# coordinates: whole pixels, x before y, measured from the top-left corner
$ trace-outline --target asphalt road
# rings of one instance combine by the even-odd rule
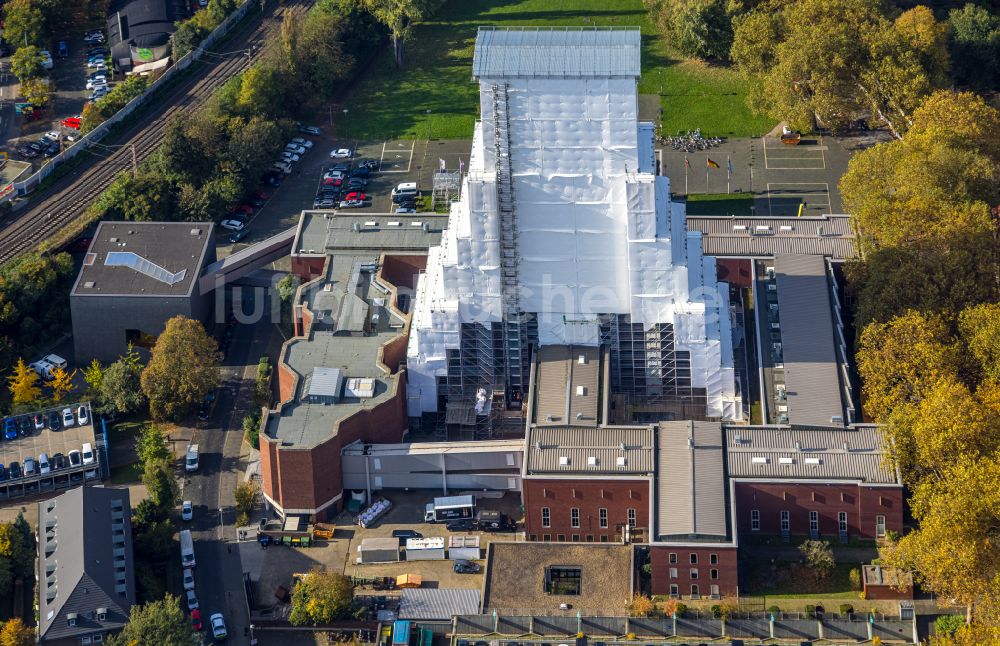
[[[242,440],[241,424],[254,389],[258,359],[265,351],[272,324],[266,319],[254,325],[236,325],[228,356],[223,363],[223,379],[214,410],[206,425],[194,433],[194,441],[200,445],[200,470],[185,479],[182,498],[194,504],[193,534],[197,563],[195,580],[206,640],[211,642],[208,619],[214,612],[224,612],[231,644],[249,644],[243,632],[249,625],[242,580],[242,568],[238,550],[231,543],[236,540],[234,490],[243,475],[239,457]],[[246,310],[251,312],[252,306],[247,298]]]

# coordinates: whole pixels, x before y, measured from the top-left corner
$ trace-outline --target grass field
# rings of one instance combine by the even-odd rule
[[[687,214],[692,215],[724,215],[747,216],[752,215],[753,196],[749,194],[743,193],[734,193],[732,194],[688,194],[687,199]]]
[[[858,599],[858,592],[851,589],[849,576],[850,570],[859,566],[853,564],[839,563],[825,580],[816,581],[812,573],[806,566],[795,563],[777,563],[776,571],[772,571],[772,563],[763,561],[750,561],[747,568],[754,594],[766,596],[768,600],[807,598],[846,599]]]
[[[746,86],[733,71],[699,62],[682,60],[672,54],[668,43],[655,31],[641,0],[619,0],[614,3],[598,0],[448,0],[434,18],[418,25],[406,47],[406,67],[397,71],[386,48],[366,71],[341,110],[337,133],[357,139],[430,138],[469,138],[478,112],[478,86],[472,82],[471,67],[476,30],[480,26],[639,26],[643,35],[641,94],[661,94],[663,132],[668,134],[701,128],[705,135],[744,136],[763,134],[774,124],[753,115],[745,104]]]

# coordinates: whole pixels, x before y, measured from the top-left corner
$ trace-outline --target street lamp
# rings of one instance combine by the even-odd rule
[[[428,136],[427,138],[429,142],[432,135],[432,110],[427,108],[426,113],[428,116]]]

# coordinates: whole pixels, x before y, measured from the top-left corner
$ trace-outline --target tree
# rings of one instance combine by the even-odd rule
[[[813,572],[817,581],[825,580],[836,566],[832,549],[828,541],[810,540],[806,540],[799,546],[799,550],[805,559],[807,565]]]
[[[128,414],[138,410],[145,404],[146,400],[141,387],[141,377],[142,369],[138,355],[130,346],[128,353],[117,361],[109,365],[105,370],[101,382],[100,399],[103,405],[112,411],[122,414]]]
[[[11,0],[4,5],[4,18],[3,35],[5,40],[14,48],[26,46],[43,44],[46,39],[45,21],[42,12],[32,0]]]
[[[142,480],[147,489],[147,493],[155,505],[163,511],[174,507],[179,496],[179,488],[174,475],[173,463],[168,459],[155,459],[145,462]]]
[[[25,536],[23,529],[15,522],[0,524],[0,554],[11,566],[11,572],[13,576],[24,576],[31,573],[34,561],[33,539]]]
[[[653,15],[660,29],[664,31],[672,44],[678,51],[687,56],[701,58],[728,59],[733,39],[733,29],[730,16],[724,0],[657,0],[650,3]]]
[[[656,611],[656,604],[647,596],[636,594],[626,606],[625,610],[628,617],[651,617]]]
[[[937,477],[925,479],[913,489],[910,507],[920,526],[909,534],[880,548],[881,565],[913,572],[918,584],[942,598],[953,599],[967,608],[967,620],[980,616],[986,618],[988,623],[1000,615],[1000,554],[996,548],[1000,527],[1000,462],[996,455],[986,459],[963,457]]]
[[[966,308],[959,315],[958,323],[961,336],[970,354],[976,360],[981,377],[1000,384],[1000,303],[984,303]]]
[[[61,368],[57,368],[52,371],[52,378],[48,385],[51,390],[52,398],[54,402],[61,402],[64,398],[74,387],[73,380],[78,371],[74,370],[71,374]]]
[[[219,360],[217,342],[205,332],[200,322],[181,316],[176,316],[168,321],[153,350],[151,358],[141,377],[142,388],[150,403],[150,412],[154,419],[179,418],[201,402],[207,394],[219,386]]]
[[[950,85],[950,76],[951,60],[948,43],[949,26],[947,22],[937,21],[932,10],[925,6],[919,5],[900,14],[894,21],[895,30],[908,48],[916,53],[922,67],[926,72],[932,84],[938,87]]]
[[[11,57],[10,66],[11,70],[19,80],[24,81],[38,78],[44,76],[45,72],[43,65],[43,59],[40,48],[34,45],[19,47]]]
[[[48,79],[41,78],[39,79],[30,79],[22,82],[20,88],[20,92],[25,101],[33,106],[40,107],[45,106],[49,101],[52,93]]]
[[[947,16],[950,27],[950,51],[956,81],[970,86],[978,90],[994,89],[1000,77],[1000,16],[979,5],[968,3],[964,7],[952,9]]]
[[[393,49],[393,59],[397,68],[402,68],[404,63],[404,44],[411,34],[413,23],[423,18],[427,5],[426,0],[361,0],[362,6],[379,22],[387,27],[390,31]]]
[[[34,630],[30,627],[25,625],[19,617],[15,617],[5,622],[0,633],[0,646],[34,646],[35,642]]]
[[[157,461],[167,461],[171,459],[171,454],[168,448],[166,438],[161,428],[154,424],[147,424],[140,432],[139,436],[136,440],[135,450],[140,462],[144,465],[150,462]]]
[[[249,515],[258,500],[259,492],[259,488],[254,480],[239,483],[234,491],[236,505],[238,516],[237,525],[246,525],[249,521]]]
[[[288,621],[295,626],[324,624],[334,620],[349,617],[353,606],[353,591],[350,579],[342,574],[336,573],[325,573],[317,567],[296,582],[292,592],[292,606]]]
[[[90,398],[98,398],[100,395],[102,382],[104,375],[104,368],[97,359],[92,359],[91,363],[83,369],[84,380],[88,387],[87,393]]]
[[[22,358],[19,358],[12,374],[8,376],[9,388],[14,404],[31,404],[37,401],[41,395],[41,388],[39,384],[39,376],[33,369],[27,366]]]
[[[856,360],[862,381],[862,391],[867,415],[877,421],[884,421],[892,410],[902,403],[917,402],[943,378],[955,377],[958,373],[959,361],[958,352],[943,321],[938,317],[911,310],[885,323],[873,323],[865,327],[861,334]]]
[[[120,634],[109,636],[106,643],[110,646],[132,646],[140,644],[156,644],[160,646],[191,646],[201,643],[200,635],[194,632],[189,619],[182,610],[177,597],[167,595],[161,600],[132,606],[129,620]]]

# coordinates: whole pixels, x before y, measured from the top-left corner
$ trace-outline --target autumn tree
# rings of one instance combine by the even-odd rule
[[[193,630],[190,620],[182,610],[177,597],[167,595],[163,599],[142,604],[132,605],[129,620],[121,632],[107,638],[107,646],[131,646],[139,644],[157,644],[157,646],[192,646],[201,643],[200,635]]]
[[[35,642],[35,637],[34,630],[29,626],[25,625],[19,617],[15,617],[6,621],[0,631],[0,646],[34,646]]]
[[[917,402],[942,379],[957,376],[959,365],[958,352],[943,320],[938,317],[911,310],[885,323],[873,323],[865,327],[861,334],[856,359],[862,382],[862,390],[866,413],[876,421],[884,421],[892,410],[902,403]]]
[[[170,509],[174,507],[179,496],[179,487],[175,478],[173,462],[169,459],[153,459],[144,463],[142,481],[150,498],[159,509]]]
[[[87,393],[90,398],[95,399],[100,396],[102,382],[104,375],[104,368],[100,362],[96,359],[92,359],[91,363],[83,369],[83,374],[84,380],[87,385]]]
[[[237,510],[239,515],[248,516],[257,502],[259,495],[259,488],[254,480],[239,483],[235,489],[234,496]]]
[[[650,597],[640,594],[636,594],[629,602],[626,606],[625,610],[628,617],[651,617],[656,611],[656,605]]]
[[[963,341],[969,353],[976,361],[978,370],[984,379],[1000,383],[1000,303],[982,303],[962,310],[958,319],[959,330]]]
[[[167,461],[171,459],[171,454],[167,444],[167,439],[160,427],[154,424],[148,424],[141,429],[135,443],[135,450],[140,462],[144,465],[154,461]]]
[[[647,0],[647,4],[653,18],[660,30],[664,32],[672,46],[685,56],[728,60],[733,39],[732,20],[725,0]]]
[[[413,24],[423,18],[429,4],[428,0],[361,0],[362,6],[379,22],[389,29],[393,48],[393,59],[396,67],[402,69],[404,62],[404,43],[411,36]]]
[[[8,377],[9,388],[14,405],[24,404],[27,405],[36,402],[41,395],[41,388],[39,384],[39,376],[34,370],[26,365],[23,358],[19,358],[12,373]]]
[[[57,403],[62,401],[65,397],[74,388],[73,380],[78,371],[74,370],[71,374],[62,368],[55,368],[52,372],[52,378],[48,385],[51,391],[53,401]]]
[[[112,412],[127,414],[137,411],[145,404],[146,400],[141,388],[141,374],[143,369],[139,355],[130,344],[127,353],[108,366],[103,373],[100,385],[100,399],[104,408]]]
[[[292,592],[292,604],[289,620],[293,626],[326,624],[336,619],[343,619],[350,616],[353,606],[353,588],[349,578],[340,573],[326,573],[316,567],[296,583]]]
[[[52,92],[48,79],[37,78],[23,81],[20,86],[20,92],[25,101],[33,106],[40,107],[44,106],[50,102]]]
[[[4,22],[3,31],[4,39],[15,48],[26,46],[43,44],[46,39],[45,19],[42,12],[33,0],[10,0],[3,7]]]
[[[933,11],[925,6],[919,5],[900,14],[894,21],[895,32],[907,48],[917,56],[932,85],[942,87],[950,85],[951,75],[951,59],[948,40],[949,26],[947,22],[936,20]]]
[[[996,548],[1000,535],[1000,462],[995,455],[987,459],[963,457],[938,477],[926,479],[913,489],[910,507],[919,524],[918,528],[894,542],[889,542],[880,549],[881,565],[911,571],[920,585],[942,598],[955,599],[967,608],[967,619],[1000,617],[1000,552]]]
[[[151,358],[141,377],[142,388],[150,403],[150,412],[154,419],[175,419],[181,417],[202,401],[207,394],[219,385],[219,355],[216,341],[207,334],[199,322],[183,316],[177,316],[168,321],[153,350]]]
[[[799,546],[799,550],[805,560],[807,566],[812,570],[817,581],[825,580],[835,568],[835,562],[833,552],[829,542],[816,540],[806,540]]]
[[[43,59],[40,48],[34,45],[19,47],[11,57],[10,64],[11,70],[19,80],[24,81],[37,78],[44,76],[45,70],[43,66]]]

